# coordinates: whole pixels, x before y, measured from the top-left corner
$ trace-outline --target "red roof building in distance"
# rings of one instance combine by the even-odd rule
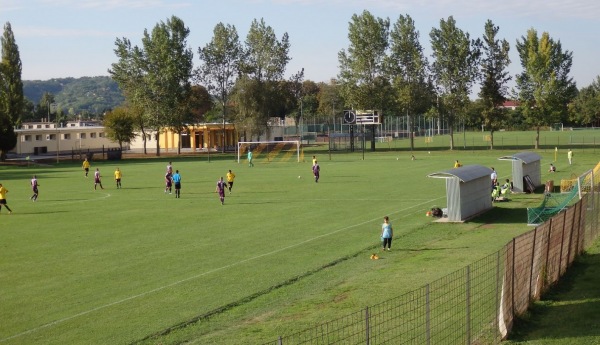
[[[512,100],[507,100],[503,102],[503,103],[499,108],[509,109],[514,110],[520,105],[518,101]]]

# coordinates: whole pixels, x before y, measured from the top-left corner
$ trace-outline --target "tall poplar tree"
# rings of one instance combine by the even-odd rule
[[[223,126],[227,118],[227,103],[236,81],[240,73],[240,69],[244,59],[244,50],[239,40],[239,37],[235,26],[218,23],[213,30],[213,39],[203,47],[198,49],[199,58],[202,62],[197,71],[197,75],[199,79],[204,85],[212,96],[218,100],[222,108],[222,114]],[[225,150],[225,137],[222,135],[222,149]]]
[[[431,106],[432,92],[428,76],[428,62],[423,52],[423,48],[419,41],[420,33],[416,30],[414,20],[408,15],[404,16],[400,15],[393,27],[390,33],[390,55],[386,62],[387,71],[390,77],[396,97],[396,102],[402,111],[407,115],[410,134],[410,144],[411,150],[414,149],[414,138],[412,130],[415,117],[420,114],[424,114]]]
[[[338,78],[341,93],[347,103],[355,109],[380,109],[382,95],[381,80],[385,78],[384,61],[389,44],[388,40],[390,23],[389,19],[376,18],[370,12],[365,10],[361,15],[354,14],[351,19],[348,30],[349,47],[339,52],[338,57],[340,70]]]
[[[526,36],[517,41],[516,47],[518,52],[523,70],[516,78],[518,97],[527,123],[536,128],[535,149],[539,148],[539,137],[540,127],[549,126],[566,118],[568,112],[567,105],[575,98],[577,91],[575,83],[569,75],[572,64],[573,52],[563,51],[560,41],[554,41],[546,31],[539,38],[536,29],[529,29]]]
[[[187,117],[190,113],[188,108],[191,91],[191,82],[193,63],[193,54],[191,48],[187,46],[187,38],[189,34],[189,30],[179,18],[173,16],[165,22],[161,22],[154,27],[151,33],[144,29],[142,41],[142,48],[132,46],[128,39],[117,39],[115,52],[119,58],[119,62],[113,64],[109,72],[123,90],[126,98],[135,107],[141,106],[144,111],[144,124],[156,131],[156,155],[160,156],[160,133],[166,127],[172,128],[181,136]],[[177,151],[180,152],[180,144]]]
[[[479,96],[483,104],[482,116],[484,127],[490,131],[490,148],[493,149],[494,143],[494,131],[498,130],[504,119],[506,111],[500,107],[506,99],[506,95],[508,91],[507,83],[511,78],[507,70],[510,63],[509,53],[510,47],[508,41],[496,39],[500,27],[494,25],[492,21],[488,20],[485,25],[483,38],[481,48],[483,56],[481,62],[481,74],[482,78]]]
[[[24,105],[23,86],[21,76],[22,70],[22,66],[18,47],[15,40],[10,23],[8,21],[4,26],[4,32],[0,39],[1,47],[0,78],[0,160],[4,161],[6,158],[6,153],[15,147],[17,142],[17,137],[14,131],[14,127],[19,125],[20,121],[20,115],[23,110]]]
[[[241,71],[248,77],[243,80],[244,87],[242,91],[247,95],[241,98],[247,101],[243,107],[247,110],[243,113],[251,118],[252,127],[260,131],[268,129],[268,121],[270,117],[277,115],[274,107],[281,103],[281,90],[280,86],[288,63],[291,59],[289,55],[290,42],[288,34],[284,33],[280,41],[278,40],[272,27],[268,26],[262,18],[259,22],[255,18],[252,23],[245,42],[247,56]]]
[[[361,15],[354,14],[349,24],[348,37],[350,44],[347,50],[341,50],[338,54],[340,71],[338,75],[341,94],[347,104],[357,110],[383,110],[390,102],[391,94],[389,81],[385,73],[384,63],[389,45],[388,39],[390,23],[389,19],[376,18],[370,12],[365,10]],[[373,132],[371,143],[371,150],[375,150],[375,124],[370,128]]]
[[[471,87],[477,81],[478,74],[480,52],[478,48],[480,44],[477,40],[472,42],[468,33],[464,32],[456,26],[456,22],[451,15],[447,20],[441,19],[439,28],[433,28],[429,35],[432,47],[434,60],[432,66],[432,71],[441,95],[441,100],[446,111],[444,114],[447,121],[450,133],[450,149],[454,149],[454,128],[461,112],[468,103]]]

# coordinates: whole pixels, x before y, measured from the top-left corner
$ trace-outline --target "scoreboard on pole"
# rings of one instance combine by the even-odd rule
[[[378,110],[345,110],[344,113],[344,122],[347,124],[360,124],[364,125],[371,124],[381,124],[381,117]]]

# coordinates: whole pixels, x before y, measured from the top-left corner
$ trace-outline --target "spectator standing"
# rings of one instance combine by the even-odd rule
[[[382,230],[381,234],[382,242],[382,250],[385,251],[387,246],[387,251],[391,251],[391,246],[393,234],[393,230],[392,225],[389,221],[389,217],[385,215],[384,219],[384,223],[382,225]]]

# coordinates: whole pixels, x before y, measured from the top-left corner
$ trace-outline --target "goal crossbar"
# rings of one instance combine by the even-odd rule
[[[254,147],[258,147],[261,145],[268,145],[266,146],[272,145],[291,144],[295,145],[297,162],[300,162],[300,141],[241,141],[237,143],[237,161],[239,164],[242,158],[247,152],[247,150],[242,148],[247,146]]]

